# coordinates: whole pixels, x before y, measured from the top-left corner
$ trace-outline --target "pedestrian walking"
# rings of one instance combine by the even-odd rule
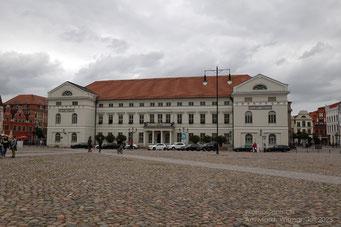
[[[2,137],[0,134],[0,153],[2,159],[3,157],[3,146],[2,141]]]
[[[263,150],[264,148],[264,152],[266,152],[266,143],[264,143]]]
[[[119,139],[117,139],[117,147],[118,145],[117,152],[119,154],[123,154],[123,152],[122,149],[123,151],[122,145],[122,141]]]
[[[7,150],[9,146],[9,141],[7,136],[4,136],[2,141],[3,147],[3,157],[5,158]]]
[[[101,135],[98,139],[99,149],[99,153],[101,153],[102,143],[103,145],[103,139]]]
[[[41,138],[39,142],[40,148],[43,148],[44,143],[42,139]]]
[[[255,142],[253,145],[253,152],[257,152],[257,144]]]
[[[89,136],[88,143],[88,152],[92,152],[92,141],[91,136]]]
[[[15,158],[16,153],[17,149],[17,143],[16,136],[14,136],[11,140],[11,145],[12,157],[10,158]]]

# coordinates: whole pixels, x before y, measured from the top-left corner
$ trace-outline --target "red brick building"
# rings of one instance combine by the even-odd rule
[[[10,134],[14,135],[18,137],[25,136],[28,138],[27,142],[34,143],[34,131],[37,127],[43,130],[44,134],[46,138],[47,126],[47,99],[44,97],[33,95],[19,95],[15,97],[4,103],[5,108],[4,113],[3,129],[5,134]]]
[[[328,136],[327,138],[326,125],[326,116],[325,107],[319,107],[317,111],[311,112],[309,114],[312,119],[313,119],[314,131],[313,133],[320,139],[321,139],[322,144],[327,144]]]

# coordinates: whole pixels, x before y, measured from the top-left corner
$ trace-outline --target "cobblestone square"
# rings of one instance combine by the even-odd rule
[[[172,225],[215,226],[291,226],[295,224],[299,226],[341,226],[341,185],[325,183],[259,174],[193,166],[131,158],[126,156],[134,155],[214,163],[261,167],[268,169],[286,170],[334,176],[340,176],[340,155],[312,154],[308,156],[301,154],[281,153],[267,154],[223,152],[218,156],[208,152],[192,152],[164,151],[154,152],[143,150],[125,152],[123,156],[117,156],[113,150],[106,150],[99,154],[95,149],[93,153],[89,153],[84,149],[46,149],[32,148],[19,151],[16,159],[0,159],[1,182],[0,203],[0,226],[116,226],[120,225],[143,226]]]

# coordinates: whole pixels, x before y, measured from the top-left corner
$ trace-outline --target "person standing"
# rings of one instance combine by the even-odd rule
[[[266,152],[266,143],[264,143],[264,152]]]
[[[257,150],[257,144],[255,142],[253,145],[253,152],[256,152]]]
[[[88,152],[92,152],[92,148],[91,150],[92,146],[92,141],[91,136],[89,136],[88,143]]]
[[[117,139],[117,147],[118,145],[117,152],[119,154],[123,154],[122,149],[122,141],[119,139]]]
[[[15,158],[15,156],[17,149],[17,142],[16,137],[15,135],[11,141],[11,142],[12,157],[10,158]]]
[[[99,153],[101,153],[102,143],[103,145],[103,139],[101,135],[98,139],[99,149]]]

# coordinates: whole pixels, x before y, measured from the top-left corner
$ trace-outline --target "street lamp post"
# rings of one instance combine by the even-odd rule
[[[218,136],[219,123],[218,118],[218,107],[219,109],[218,100],[218,76],[220,72],[225,71],[229,71],[229,75],[228,79],[227,84],[231,85],[232,83],[230,72],[230,69],[219,69],[217,65],[215,70],[204,70],[204,78],[203,85],[206,86],[208,82],[207,83],[206,72],[216,72],[216,124],[217,138]],[[217,142],[217,149],[216,154],[219,154],[219,146]]]

